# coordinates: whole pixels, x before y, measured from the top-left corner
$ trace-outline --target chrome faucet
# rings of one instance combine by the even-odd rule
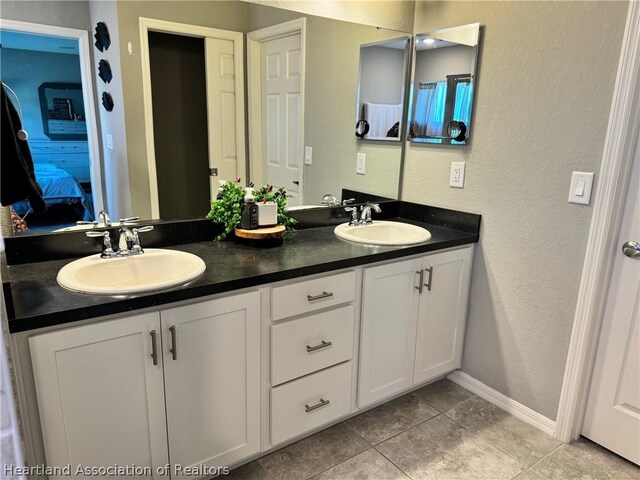
[[[360,224],[367,225],[372,223],[373,221],[371,217],[371,210],[373,210],[377,213],[381,213],[381,209],[377,203],[372,203],[368,202],[363,206],[361,206]]]
[[[94,228],[100,227],[101,228],[109,228],[112,226],[109,214],[106,210],[101,210],[98,215],[101,220],[102,224],[100,226],[100,222],[95,220],[93,221],[77,221],[76,224],[79,225],[90,225]]]
[[[322,198],[321,202],[320,203],[321,205],[332,206],[339,206],[340,202],[334,195],[330,194],[325,194]]]
[[[140,244],[139,233],[149,232],[153,230],[154,226],[147,226],[136,228],[128,228],[125,224],[137,221],[140,217],[131,217],[124,219],[120,219],[120,223],[118,243],[118,249],[114,252],[109,231],[89,231],[85,233],[87,237],[103,237],[103,250],[101,254],[101,258],[123,257],[145,253]]]
[[[345,211],[351,213],[351,219],[349,223],[349,226],[355,226],[359,225],[359,219],[358,210],[356,206],[351,207],[347,206],[346,208],[345,206]]]

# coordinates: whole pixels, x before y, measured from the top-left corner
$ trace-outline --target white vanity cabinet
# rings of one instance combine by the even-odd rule
[[[361,408],[403,391],[412,386],[441,376],[460,367],[466,314],[472,254],[472,246],[364,269],[360,353],[360,371],[358,389],[358,406]]]
[[[152,476],[146,478],[163,478],[155,474],[157,468],[167,464],[168,460],[163,373],[163,359],[161,354],[160,317],[158,313],[148,313],[131,317],[62,330],[35,336],[30,339],[31,354],[47,463],[50,467],[71,465],[73,477],[77,465],[109,467],[115,464],[151,467]],[[153,352],[157,354],[155,363],[152,357]]]
[[[93,466],[132,465],[151,468],[152,478],[162,478],[155,472],[171,461],[172,465],[222,467],[260,451],[260,292],[250,292],[185,306],[37,335],[29,339],[46,457],[49,465],[88,465]]]

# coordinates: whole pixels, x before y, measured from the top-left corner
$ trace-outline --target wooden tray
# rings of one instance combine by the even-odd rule
[[[235,228],[235,235],[240,238],[252,239],[253,240],[275,239],[284,237],[286,233],[286,228],[282,225],[275,225],[277,226],[247,230],[239,228]]]

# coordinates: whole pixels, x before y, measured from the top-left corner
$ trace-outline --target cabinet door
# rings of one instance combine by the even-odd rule
[[[222,467],[260,451],[260,385],[260,292],[252,292],[163,311],[161,316],[165,370],[168,433],[171,462],[186,467],[201,465]]]
[[[400,391],[412,385],[413,376],[416,326],[419,292],[416,288],[419,283],[419,272],[423,266],[420,258],[365,269],[363,294],[358,399],[358,407],[363,407]]]
[[[49,466],[70,466],[72,478],[78,465],[89,467],[107,467],[115,465],[135,465],[149,470],[142,478],[159,478],[155,470],[168,462],[159,315],[152,313],[38,335],[30,339],[31,356],[47,462]],[[155,335],[157,361],[155,365],[152,356]]]
[[[461,362],[468,295],[472,247],[431,255],[425,257],[423,266],[425,270],[424,281],[425,285],[420,300],[417,334],[414,383],[419,383],[460,368]]]

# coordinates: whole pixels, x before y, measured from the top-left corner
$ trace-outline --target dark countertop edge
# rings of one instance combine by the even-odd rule
[[[394,259],[475,243],[479,241],[479,233],[469,233],[469,235],[434,243],[418,245],[401,249],[334,261],[244,278],[194,287],[185,286],[140,296],[125,297],[120,301],[50,313],[31,317],[9,318],[8,325],[10,333],[24,332],[50,326],[62,325],[88,319],[135,311],[141,309],[159,306],[237,290],[259,286],[286,280]]]

